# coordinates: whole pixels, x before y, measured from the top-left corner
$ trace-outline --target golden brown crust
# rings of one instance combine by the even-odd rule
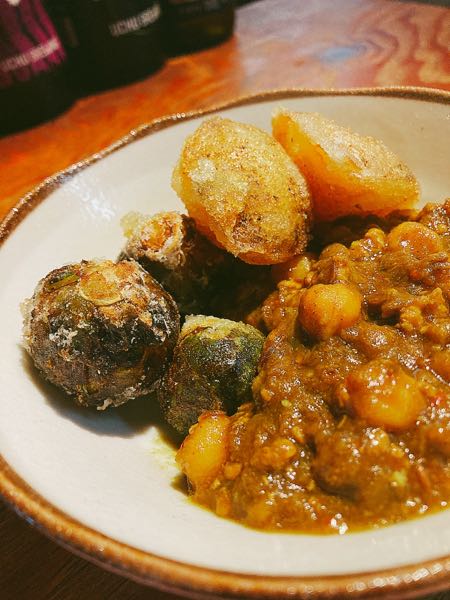
[[[303,251],[307,243],[310,218],[310,199],[307,184],[279,144],[267,134],[253,126],[215,117],[207,120],[187,139],[173,174],[172,185],[185,204],[200,231],[215,243],[247,262],[257,264],[270,264],[282,262]]]
[[[314,113],[295,112],[279,109],[273,116],[272,124],[274,137],[278,140],[306,178],[312,192],[314,217],[318,220],[330,221],[344,215],[357,214],[370,214],[385,215],[397,209],[409,208],[415,204],[419,196],[418,182],[408,167],[390,150],[379,140],[362,136],[321,115]]]

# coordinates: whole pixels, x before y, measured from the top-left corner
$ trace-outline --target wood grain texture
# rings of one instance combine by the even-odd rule
[[[218,47],[191,55],[171,59],[159,73],[141,82],[80,100],[60,118],[30,131],[0,139],[0,220],[23,194],[47,176],[101,149],[140,123],[171,113],[183,112],[226,101],[245,94],[277,88],[296,87],[336,88],[361,86],[418,85],[450,90],[450,65],[448,55],[450,40],[450,10],[442,7],[384,0],[264,0],[241,8],[238,12],[236,33],[232,39]],[[0,503],[0,599],[5,600],[73,600],[77,599],[174,600],[175,596],[146,588],[104,571],[67,552],[31,528]],[[434,595],[433,600],[450,600],[450,593]]]
[[[0,139],[0,219],[31,188],[47,176],[99,150],[141,123],[170,113],[183,112],[221,102],[246,94],[270,89],[296,86],[316,88],[400,85],[417,85],[450,89],[450,64],[448,53],[450,42],[450,10],[440,7],[383,0],[311,0],[304,2],[289,0],[266,0],[247,5],[238,10],[236,33],[232,39],[218,47],[194,54],[171,59],[161,71],[145,80],[125,87],[81,99],[66,113],[57,119],[27,132]]]

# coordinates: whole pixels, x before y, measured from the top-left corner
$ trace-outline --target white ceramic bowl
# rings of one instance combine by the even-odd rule
[[[339,536],[321,536],[258,532],[221,518],[191,503],[173,482],[177,475],[173,447],[167,442],[150,409],[136,402],[124,408],[103,413],[77,408],[60,393],[37,377],[20,345],[21,329],[20,301],[32,294],[36,281],[53,268],[71,261],[94,257],[116,258],[123,241],[118,220],[129,210],[148,212],[182,208],[170,185],[171,172],[185,137],[197,127],[204,114],[178,115],[142,127],[103,152],[50,179],[29,194],[0,227],[0,326],[2,345],[0,356],[0,450],[2,455],[0,489],[8,502],[53,538],[106,567],[144,582],[188,594],[230,597],[242,595],[275,598],[317,596],[369,596],[380,590],[396,595],[450,587],[450,511],[377,530]],[[449,93],[434,91],[401,89],[333,92],[296,91],[278,92],[240,101],[219,109],[220,114],[269,130],[271,110],[280,105],[295,110],[320,112],[355,130],[384,140],[415,172],[421,183],[423,201],[442,201],[450,191],[449,149],[450,143]]]

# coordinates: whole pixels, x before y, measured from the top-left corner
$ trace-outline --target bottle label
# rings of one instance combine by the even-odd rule
[[[109,25],[109,31],[113,37],[119,37],[142,29],[156,22],[159,18],[161,13],[159,2],[154,2],[153,5],[140,13],[115,22]]]
[[[65,61],[65,53],[54,27],[42,5],[41,0],[0,0],[0,89],[9,87],[19,82],[24,82],[44,72],[49,71]]]
[[[232,5],[232,0],[167,0],[167,9],[172,18],[181,20],[217,12]]]

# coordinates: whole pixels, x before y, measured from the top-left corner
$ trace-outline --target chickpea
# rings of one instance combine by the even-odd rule
[[[390,249],[395,250],[403,249],[408,250],[418,259],[423,258],[429,254],[433,254],[443,250],[442,242],[438,234],[422,224],[414,222],[405,222],[395,227],[388,235],[388,245]]]
[[[273,517],[273,501],[269,498],[263,497],[247,507],[247,519],[250,525],[258,528],[262,528],[267,527]]]
[[[431,423],[427,430],[427,441],[434,449],[445,457],[450,458],[450,419],[443,423],[437,422]]]
[[[277,437],[271,442],[256,450],[252,458],[252,465],[253,465],[259,468],[271,470],[272,469],[282,469],[297,453],[297,449],[294,443],[287,438]]]
[[[319,259],[321,260],[330,259],[334,259],[338,257],[344,260],[349,259],[350,253],[348,248],[343,244],[335,242],[328,245],[321,251]]]
[[[389,360],[378,359],[361,366],[347,376],[340,394],[341,401],[346,405],[359,417],[365,420],[370,425],[384,428],[388,431],[399,431],[408,429],[414,424],[420,413],[425,407],[425,399],[415,380],[405,372],[399,364]]]
[[[450,350],[442,350],[434,353],[431,359],[431,365],[434,371],[439,375],[445,380],[450,383]]]
[[[193,426],[177,453],[176,460],[179,467],[183,471],[194,488],[205,488],[213,481],[228,458],[228,448],[227,444],[229,425],[229,419],[224,412],[216,412],[205,412],[200,416],[197,424]]]
[[[361,310],[361,296],[356,289],[346,284],[337,283],[333,284],[317,284],[306,290],[300,299],[299,312],[299,320],[302,327],[311,335],[318,339],[325,340],[337,334],[343,329],[351,326],[359,319]]]
[[[273,280],[277,283],[283,280],[291,279],[297,281],[303,282],[306,276],[310,271],[312,266],[313,256],[310,254],[303,254],[290,259],[289,261],[272,266],[271,271]]]

